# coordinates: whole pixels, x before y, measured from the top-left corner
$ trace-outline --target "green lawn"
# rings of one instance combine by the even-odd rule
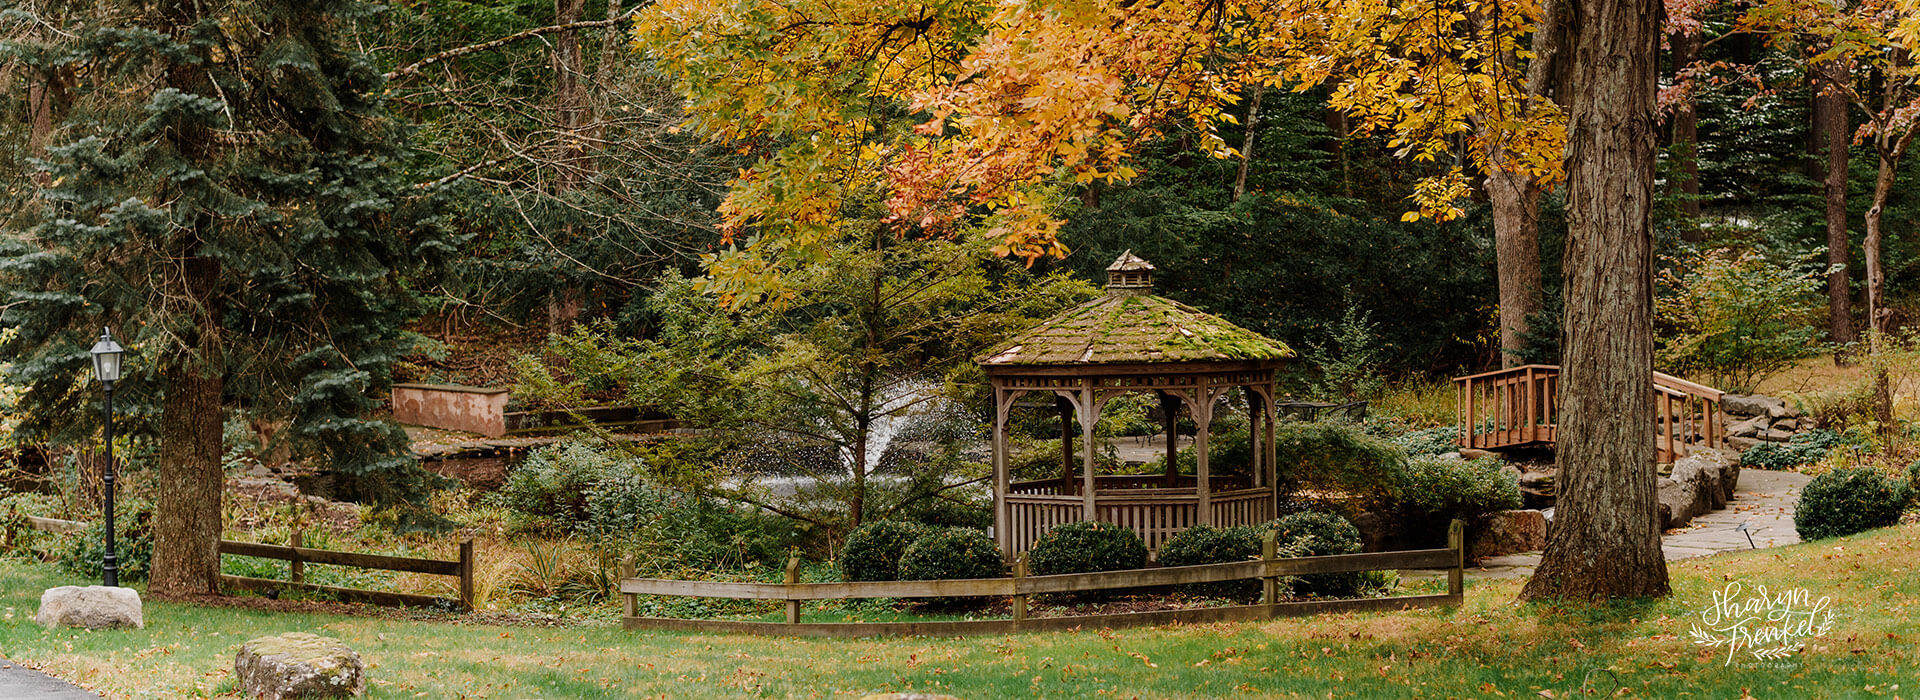
[[[911,688],[974,698],[1029,697],[1573,697],[1582,690],[1656,698],[1920,698],[1920,632],[1914,621],[1920,588],[1920,526],[1903,526],[1843,540],[1710,558],[1675,565],[1676,596],[1651,603],[1576,611],[1513,604],[1518,581],[1470,586],[1464,608],[1282,620],[1272,622],[952,639],[806,640],[627,632],[607,626],[579,628],[507,627],[314,614],[286,614],[150,602],[145,631],[44,631],[31,621],[40,589],[76,581],[41,564],[0,559],[0,654],[117,696],[169,698],[227,693],[233,652],[246,638],[301,629],[339,637],[360,651],[372,666],[369,697],[593,698],[598,697],[832,697]],[[1688,632],[1712,593],[1731,582],[1781,589],[1805,587],[1841,613],[1831,632],[1786,660],[1728,662],[1723,652],[1693,645]]]

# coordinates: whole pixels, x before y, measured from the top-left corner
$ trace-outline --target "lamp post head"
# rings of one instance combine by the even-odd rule
[[[121,373],[121,360],[125,349],[115,341],[110,330],[103,328],[103,332],[96,343],[90,350],[94,371],[98,381],[110,383],[119,380]]]

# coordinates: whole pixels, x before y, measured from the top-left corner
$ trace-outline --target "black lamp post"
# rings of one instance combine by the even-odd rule
[[[98,341],[90,350],[96,379],[103,383],[105,394],[105,423],[106,465],[104,477],[106,538],[106,549],[103,562],[103,584],[109,587],[117,587],[117,557],[115,540],[114,501],[116,475],[113,453],[113,385],[121,376],[121,360],[124,350],[112,337],[110,329],[104,329]]]

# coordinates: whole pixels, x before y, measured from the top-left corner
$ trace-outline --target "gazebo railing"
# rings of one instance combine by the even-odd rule
[[[1141,474],[1137,475],[1096,475],[1096,490],[1101,493],[1128,491],[1165,491],[1169,493],[1190,492],[1197,487],[1197,477],[1182,474],[1169,486],[1166,475]],[[1078,494],[1081,483],[1077,480],[1069,483],[1057,478],[1015,482],[1009,484],[1009,492],[1015,494],[1054,495]],[[1211,475],[1210,486],[1217,491],[1247,488],[1252,486],[1250,479],[1243,476]]]
[[[1191,486],[1185,489],[1100,489],[1096,496],[1096,519],[1130,529],[1141,535],[1151,553],[1156,552],[1166,540],[1199,522],[1199,496]],[[1019,493],[1008,494],[1008,535],[1013,555],[1017,555],[1030,549],[1040,536],[1053,527],[1083,520],[1084,501],[1081,495]],[[1270,486],[1213,490],[1208,504],[1214,523],[1225,526],[1258,523],[1273,518],[1273,492]]]

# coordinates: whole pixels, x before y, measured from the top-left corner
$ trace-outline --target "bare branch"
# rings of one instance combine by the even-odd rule
[[[531,29],[489,41],[446,50],[384,74],[383,78],[388,81],[416,74],[423,69],[446,60],[501,47],[522,40],[546,34],[582,29],[613,26],[631,19],[642,9],[642,5],[614,18],[599,20],[580,21]]]

